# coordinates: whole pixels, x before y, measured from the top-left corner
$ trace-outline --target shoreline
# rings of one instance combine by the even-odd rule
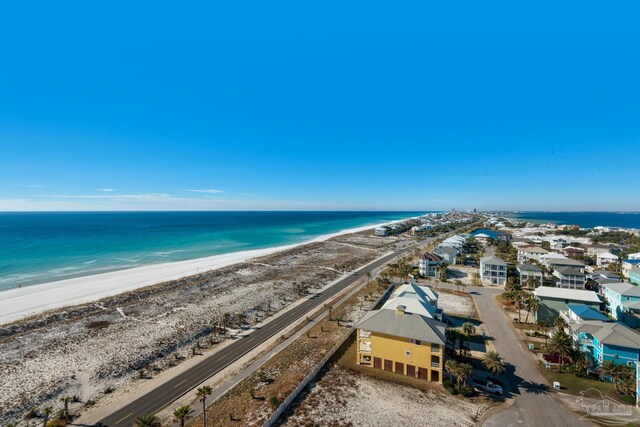
[[[134,290],[168,281],[180,279],[208,271],[214,270],[312,243],[325,241],[338,236],[362,232],[382,225],[395,223],[417,218],[416,217],[357,227],[319,236],[310,240],[293,244],[241,251],[188,260],[149,265],[62,280],[0,291],[0,325],[11,323],[50,310],[88,303]]]

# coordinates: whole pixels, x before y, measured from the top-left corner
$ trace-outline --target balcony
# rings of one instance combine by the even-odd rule
[[[359,330],[359,337],[364,338],[370,338],[371,336],[371,331],[361,330]]]
[[[431,367],[434,368],[440,368],[440,363],[438,362],[431,362]]]
[[[359,344],[358,350],[361,352],[366,352],[370,353],[371,351],[371,342],[365,342],[361,341]]]

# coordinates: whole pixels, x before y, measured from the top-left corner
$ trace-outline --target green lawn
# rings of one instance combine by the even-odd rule
[[[575,395],[580,395],[580,391],[583,391],[592,388],[599,390],[603,396],[608,396],[618,401],[621,401],[620,396],[615,390],[613,383],[586,378],[579,377],[572,373],[564,372],[558,374],[557,369],[554,367],[547,369],[543,363],[539,361],[538,365],[540,371],[552,387],[554,381],[560,382],[563,392]]]

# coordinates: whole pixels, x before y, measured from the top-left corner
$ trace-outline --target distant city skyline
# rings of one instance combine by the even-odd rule
[[[109,4],[109,9],[86,3],[43,3],[37,7],[17,3],[5,5],[0,35],[6,41],[0,73],[0,211],[113,210],[362,210],[421,211],[457,209],[541,211],[640,211],[640,52],[636,47],[638,6],[632,2],[609,5],[537,4],[535,9],[511,3],[492,5],[476,3],[456,7],[415,5],[393,8],[383,3],[263,4],[192,5],[190,9],[161,4]]]

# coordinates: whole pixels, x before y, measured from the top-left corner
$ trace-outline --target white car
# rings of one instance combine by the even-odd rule
[[[491,381],[479,379],[473,379],[473,386],[477,389],[479,389],[491,394],[498,395],[503,395],[503,390],[501,386],[493,383]]]

